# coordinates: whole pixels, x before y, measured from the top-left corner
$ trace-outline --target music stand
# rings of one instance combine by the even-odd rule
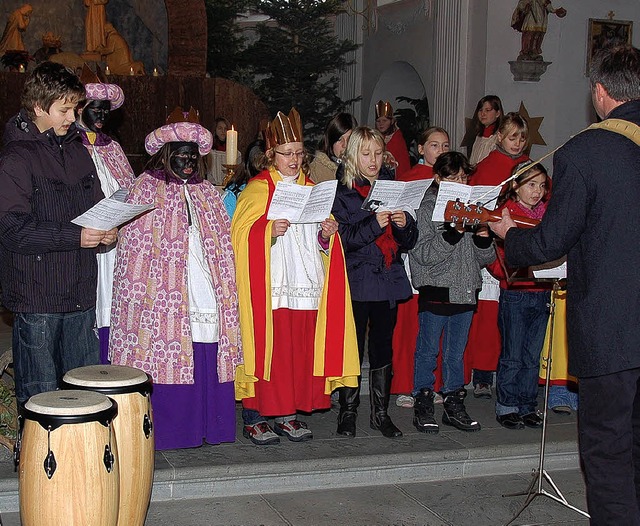
[[[503,494],[503,497],[508,497],[526,495],[525,501],[517,512],[504,526],[510,526],[537,496],[547,497],[572,510],[590,519],[588,513],[570,504],[544,468],[546,435],[547,431],[548,402],[551,373],[556,296],[561,287],[562,278],[552,278],[553,286],[551,294],[548,354],[546,360],[546,372],[544,390],[544,400],[543,419],[538,467],[533,473],[533,478],[527,490],[523,492]],[[545,479],[556,494],[550,492],[543,488],[543,480]],[[533,281],[550,281],[550,279],[538,278]],[[522,281],[525,279],[513,279]]]

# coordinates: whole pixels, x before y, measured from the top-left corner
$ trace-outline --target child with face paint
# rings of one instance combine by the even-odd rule
[[[134,174],[127,158],[119,143],[103,132],[111,112],[121,107],[124,102],[124,94],[119,86],[102,82],[85,64],[80,80],[85,84],[86,101],[78,110],[78,118],[76,122],[83,143],[90,154],[94,163],[102,191],[107,198],[120,188],[129,188],[133,182]],[[96,311],[96,319],[100,342],[100,358],[102,363],[108,363],[108,348],[110,317],[112,299],[113,275],[116,253],[114,244],[100,248],[97,255],[98,269],[98,277]]]
[[[337,387],[358,385],[359,366],[352,311],[343,254],[336,221],[331,218],[312,224],[292,224],[286,219],[267,220],[267,212],[277,184],[313,185],[307,176],[308,162],[302,139],[302,126],[299,114],[293,108],[288,116],[279,112],[266,131],[266,151],[261,172],[250,180],[238,200],[232,223],[232,239],[238,268],[237,279],[245,363],[236,370],[236,395],[243,403],[243,435],[257,445],[277,443],[283,437],[295,442],[309,440],[314,435],[305,423],[298,419],[296,413],[331,408],[330,394]],[[266,420],[275,417],[273,428]]]
[[[118,245],[109,351],[112,363],[139,368],[150,374],[154,383],[152,398],[156,450],[184,448],[235,441],[235,407],[233,381],[235,368],[242,360],[235,279],[235,267],[230,238],[230,222],[218,191],[203,178],[204,168],[202,158],[211,148],[212,134],[200,125],[194,109],[187,114],[176,108],[164,126],[147,135],[145,147],[151,157],[144,172],[133,182],[128,199],[131,203],[153,203],[155,208],[123,227]]]
[[[412,290],[403,265],[401,254],[414,246],[418,235],[415,221],[409,213],[401,210],[372,212],[361,208],[374,180],[393,180],[392,160],[385,149],[384,139],[380,132],[366,127],[358,127],[353,131],[337,175],[340,179],[332,212],[340,223],[339,230],[346,253],[348,278],[351,288],[353,309],[358,339],[358,350],[361,362],[364,356],[366,335],[368,327],[369,385],[371,402],[370,427],[381,432],[387,438],[401,437],[402,433],[394,424],[388,414],[392,374],[392,338],[396,320],[398,302],[411,297]],[[337,434],[351,437],[355,436],[357,411],[360,403],[359,386],[339,389],[340,412],[338,418]]]

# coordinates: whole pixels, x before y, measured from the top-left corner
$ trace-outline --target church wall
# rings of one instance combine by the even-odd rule
[[[399,96],[405,96],[416,98],[423,96],[424,92],[419,93],[414,78],[408,86],[402,77],[397,77],[394,83],[385,82],[382,91],[376,89],[378,82],[388,69],[397,68],[397,62],[406,62],[405,70],[413,69],[421,79],[429,99],[431,95],[426,80],[432,76],[431,63],[429,59],[433,43],[433,33],[432,24],[420,9],[423,2],[411,2],[405,3],[399,8],[393,4],[379,9],[378,30],[365,38],[363,57],[362,112],[358,117],[360,124],[373,125],[375,120],[373,106],[379,95],[389,101],[395,107],[411,107],[404,104],[398,104],[394,99]]]
[[[591,104],[588,79],[585,74],[589,18],[606,19],[610,10],[615,13],[615,20],[630,20],[634,22],[633,43],[637,47],[640,43],[640,4],[634,0],[553,0],[553,7],[564,7],[568,13],[562,20],[550,14],[548,30],[542,45],[543,56],[546,61],[552,62],[539,82],[515,82],[509,68],[508,60],[516,60],[520,47],[520,34],[510,27],[511,15],[517,2],[513,0],[490,0],[489,5],[488,20],[485,89],[486,93],[495,93],[501,97],[506,111],[517,111],[522,100],[531,117],[544,117],[539,131],[548,146],[533,146],[530,156],[537,158],[548,152],[594,121],[596,117]],[[475,106],[475,101],[467,107],[469,117],[473,112]],[[552,164],[550,160],[545,165],[550,168]]]

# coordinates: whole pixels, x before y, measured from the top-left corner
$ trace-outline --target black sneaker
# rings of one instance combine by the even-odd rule
[[[431,434],[439,433],[439,427],[434,416],[434,394],[432,390],[423,388],[415,398],[414,407],[414,415],[413,424],[416,429],[421,432]]]
[[[532,428],[538,428],[542,427],[543,423],[543,419],[537,411],[535,411],[524,415],[521,418],[524,426]]]
[[[517,430],[524,429],[525,425],[522,419],[518,413],[513,412],[503,415],[497,415],[496,418],[497,422],[503,427],[510,430]]]

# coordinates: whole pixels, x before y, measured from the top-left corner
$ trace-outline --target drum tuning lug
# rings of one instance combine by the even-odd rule
[[[115,459],[110,447],[107,443],[107,445],[105,445],[105,449],[103,461],[105,466],[108,473],[112,473],[111,472],[113,468]]]
[[[52,478],[57,468],[57,464],[54,453],[50,450],[44,461],[44,470],[49,480]]]
[[[143,430],[146,438],[149,439],[150,436],[153,429],[153,425],[150,418],[148,414],[144,414],[143,425]]]

